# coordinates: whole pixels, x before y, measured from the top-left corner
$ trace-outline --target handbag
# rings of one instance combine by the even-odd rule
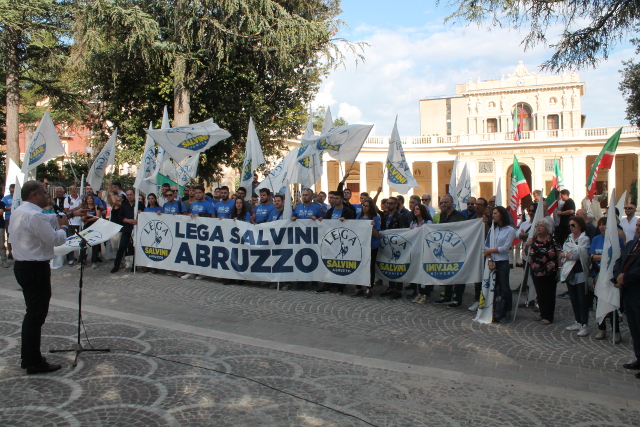
[[[493,310],[493,317],[494,321],[498,321],[506,316],[506,304],[505,300],[501,294],[496,293],[494,297]]]

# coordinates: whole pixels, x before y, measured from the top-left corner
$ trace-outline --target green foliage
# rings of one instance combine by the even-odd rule
[[[640,64],[631,59],[627,61],[623,61],[624,68],[620,71],[622,78],[619,88],[625,98],[627,103],[626,114],[626,119],[636,126],[640,125]],[[631,40],[636,46],[636,54],[640,54],[640,40],[636,39]]]
[[[317,110],[313,111],[312,115],[313,119],[313,126],[315,131],[321,132],[323,125],[326,112],[326,106],[320,106]],[[333,125],[336,126],[348,125],[348,123],[343,117],[339,117],[333,120]]]
[[[640,14],[640,3],[634,0],[446,0],[447,4],[456,9],[447,19],[465,23],[487,24],[492,27],[507,27],[526,32],[523,42],[526,51],[539,43],[548,45],[547,33],[550,27],[558,25],[564,30],[550,46],[554,51],[553,56],[542,64],[542,68],[554,71],[570,68],[595,67],[601,59],[605,59],[616,44],[637,33]]]

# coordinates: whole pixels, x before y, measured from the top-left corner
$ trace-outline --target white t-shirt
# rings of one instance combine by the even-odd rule
[[[638,217],[634,217],[630,220],[625,216],[620,220],[620,224],[626,236],[626,240],[625,243],[627,243],[635,238],[635,230]]]
[[[64,202],[64,208],[72,211],[81,206],[82,204],[82,199],[79,195],[75,200],[72,196],[65,197]],[[83,223],[80,216],[75,216],[69,220],[69,224],[75,226],[79,226]]]

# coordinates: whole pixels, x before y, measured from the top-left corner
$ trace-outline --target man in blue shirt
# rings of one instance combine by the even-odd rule
[[[162,211],[158,211],[158,215],[165,214],[176,215],[187,214],[188,212],[183,202],[175,199],[176,194],[177,193],[170,189],[165,192],[165,202],[162,207]]]
[[[218,218],[232,218],[233,209],[235,204],[235,200],[229,198],[229,188],[226,186],[221,186],[219,190],[221,200],[215,204],[216,214]]]
[[[276,194],[273,202],[274,208],[271,212],[268,218],[267,222],[271,222],[286,219],[283,215],[284,213],[284,195]]]
[[[197,185],[195,188],[195,201],[191,205],[189,213],[190,213],[192,217],[211,217],[215,218],[217,213],[215,208],[212,203],[205,199],[205,191],[203,186]]]
[[[12,247],[9,241],[9,228],[11,212],[12,205],[15,188],[15,184],[10,184],[9,190],[10,194],[3,197],[1,201],[3,202],[5,206],[4,210],[5,228],[7,233],[6,238],[8,250],[8,259],[11,260],[13,259],[12,252]]]
[[[474,197],[468,197],[467,200],[467,207],[465,210],[461,210],[460,212],[464,216],[466,220],[474,219],[477,218],[476,205],[476,198]]]
[[[296,206],[291,219],[295,221],[297,219],[310,219],[314,220],[323,216],[322,211],[319,205],[312,203],[313,192],[309,189],[304,189],[302,192],[302,203]]]
[[[255,223],[257,224],[267,222],[271,212],[275,209],[274,205],[270,201],[270,197],[271,193],[269,189],[263,187],[260,191],[260,203],[254,209]]]

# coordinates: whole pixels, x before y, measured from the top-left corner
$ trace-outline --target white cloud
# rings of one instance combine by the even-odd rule
[[[354,61],[348,62],[345,69],[339,68],[330,75],[316,98],[315,105],[340,105],[339,113],[350,123],[375,123],[379,135],[389,135],[396,115],[401,136],[419,136],[419,100],[428,96],[455,95],[455,85],[465,83],[471,78],[475,81],[479,77],[483,80],[498,79],[504,74],[511,73],[519,60],[523,60],[530,72],[537,72],[538,65],[551,56],[551,50],[540,45],[524,53],[520,42],[523,34],[503,29],[486,30],[473,27],[445,27],[441,25],[433,25],[417,28],[384,29],[361,25],[356,28],[356,37],[372,45],[363,52],[367,62],[356,65]],[[584,125],[591,127],[625,125],[624,115],[625,104],[618,90],[620,61],[633,56],[633,49],[620,49],[612,55],[595,70],[581,71],[581,80],[587,84],[587,94],[582,98],[583,112],[589,117]]]

